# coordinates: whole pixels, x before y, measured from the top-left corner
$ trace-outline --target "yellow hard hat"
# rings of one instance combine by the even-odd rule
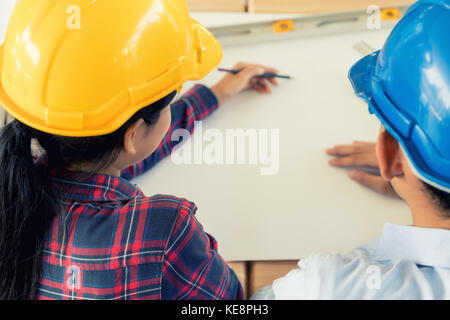
[[[57,135],[78,137],[108,134],[116,130],[140,109],[181,88],[185,81],[201,79],[217,66],[222,58],[222,51],[218,42],[208,30],[189,17],[186,0],[19,0],[10,19],[4,44],[0,47],[0,103],[12,115],[22,122],[38,130]]]

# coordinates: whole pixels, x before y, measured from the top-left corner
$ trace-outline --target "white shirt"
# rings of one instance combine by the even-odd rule
[[[284,277],[276,280],[273,284],[273,291],[276,299],[450,299],[450,230],[413,227],[396,225],[387,223],[384,227],[381,236],[366,244],[344,255],[336,254],[315,254],[298,262],[298,268],[291,271]]]

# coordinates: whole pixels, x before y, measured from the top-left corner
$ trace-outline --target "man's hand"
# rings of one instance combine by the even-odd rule
[[[235,65],[232,69],[242,69],[242,71],[237,74],[227,74],[224,78],[211,88],[211,89],[215,94],[219,101],[219,104],[223,104],[232,97],[248,89],[253,89],[258,91],[258,92],[267,94],[272,92],[270,84],[277,86],[278,82],[272,78],[260,78],[259,76],[266,72],[278,73],[278,70],[260,65],[243,63],[241,62]]]
[[[337,157],[328,161],[330,165],[338,167],[343,167],[366,166],[379,169],[378,158],[377,160],[375,148],[376,144],[374,143],[356,141],[351,145],[338,145],[326,150],[326,154]],[[384,195],[394,197],[398,197],[391,184],[382,177],[378,175],[371,174],[361,170],[351,170],[349,173],[349,177],[353,180]]]

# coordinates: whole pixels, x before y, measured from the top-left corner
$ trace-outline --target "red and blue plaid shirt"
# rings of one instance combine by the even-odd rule
[[[64,209],[60,216],[55,217],[47,236],[43,257],[43,267],[40,284],[36,297],[40,299],[243,299],[243,291],[237,276],[217,252],[218,246],[214,238],[205,232],[195,216],[196,206],[190,201],[172,196],[161,195],[146,197],[140,189],[128,181],[153,167],[156,163],[170,154],[176,144],[169,139],[174,129],[183,128],[193,132],[194,121],[203,119],[217,108],[218,101],[209,88],[198,85],[171,106],[172,124],[167,135],[157,150],[147,159],[123,171],[122,177],[97,174],[93,175],[63,170],[54,170],[51,177],[52,187],[57,188],[62,196]]]

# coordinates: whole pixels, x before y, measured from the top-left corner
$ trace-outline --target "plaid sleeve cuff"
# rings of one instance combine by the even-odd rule
[[[218,108],[218,100],[216,96],[210,88],[206,86],[202,85],[196,85],[185,94],[182,99],[189,103],[188,104],[192,106],[194,110],[195,120],[201,120],[208,116],[211,113]]]

